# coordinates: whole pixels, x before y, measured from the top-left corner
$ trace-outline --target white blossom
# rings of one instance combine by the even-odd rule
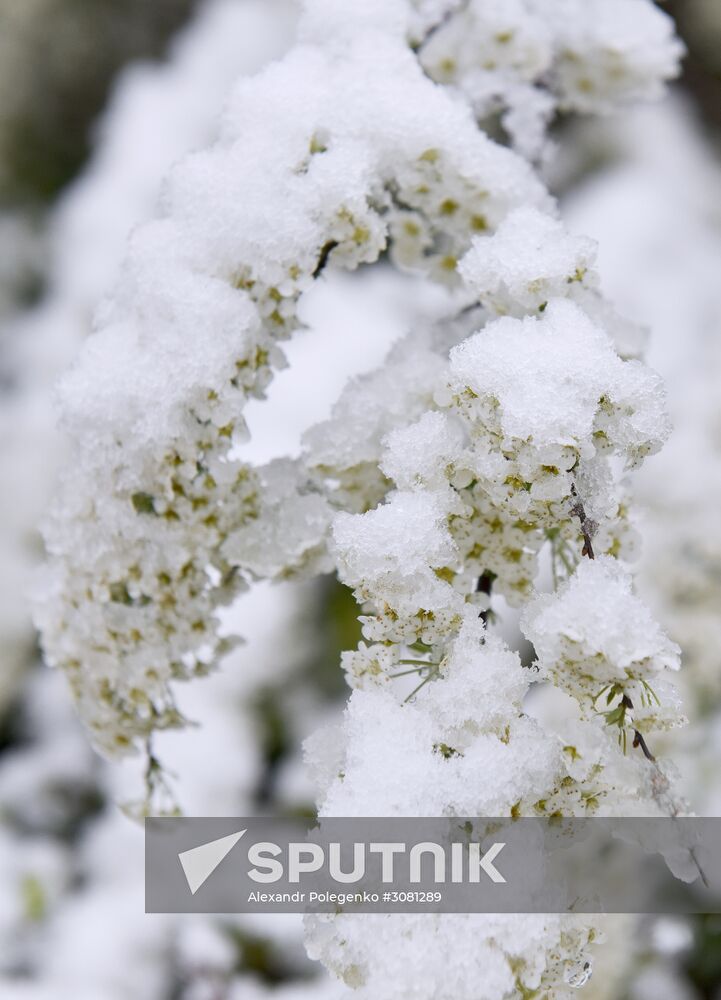
[[[485,305],[501,316],[508,313],[522,315],[545,306],[549,300],[570,295],[574,284],[593,287],[596,250],[593,240],[569,235],[560,222],[532,208],[518,208],[507,217],[492,237],[474,240],[471,248],[459,264],[459,270],[465,282]]]
[[[661,677],[667,670],[678,670],[680,649],[666,637],[646,607],[632,592],[631,579],[616,561],[607,556],[580,564],[573,576],[555,595],[539,597],[525,608],[523,619],[524,632],[534,645],[542,673],[578,700],[585,715],[604,714],[608,724],[617,726],[622,731],[629,727],[644,732],[681,722],[678,701],[669,682]]]
[[[309,918],[309,955],[324,962],[338,978],[353,989],[353,995],[364,998],[382,997],[394,1000],[412,995],[433,997],[437,1000],[499,1000],[551,989],[553,997],[568,998],[576,994],[564,985],[564,973],[579,962],[589,961],[588,945],[598,936],[588,918],[529,915],[523,917],[523,934],[518,933],[518,917],[513,915],[459,914],[389,914],[357,915],[347,914],[331,918],[323,916]]]
[[[136,232],[116,291],[97,314],[98,327],[62,389],[64,425],[75,447],[46,536],[55,566],[38,613],[49,662],[65,666],[95,737],[107,752],[130,751],[155,728],[179,724],[167,682],[207,671],[223,648],[216,638],[214,607],[242,587],[245,567],[226,560],[224,541],[274,505],[261,501],[255,473],[228,457],[244,436],[243,402],[263,393],[273,369],[284,363],[278,343],[297,327],[296,300],[325,262],[351,268],[377,257],[387,240],[387,217],[399,197],[427,219],[442,252],[415,262],[434,273],[451,275],[470,240],[447,196],[465,212],[485,211],[485,224],[493,227],[516,202],[544,203],[548,197],[525,164],[478,132],[468,109],[426,79],[401,36],[388,31],[385,6],[359,13],[336,37],[328,20],[313,9],[304,29],[305,44],[251,81],[241,83],[228,106],[219,143],[176,166],[165,192],[165,217]]]
[[[216,144],[178,163],[166,184],[160,218],[135,232],[116,287],[96,314],[96,329],[60,388],[61,419],[72,448],[45,534],[51,562],[37,613],[48,661],[64,668],[96,745],[112,756],[139,749],[159,729],[183,725],[172,683],[206,674],[235,640],[220,627],[219,611],[254,580],[334,570],[360,604],[364,641],[341,657],[352,691],[342,722],[317,733],[306,745],[322,815],[509,816],[665,811],[670,784],[644,736],[680,720],[665,672],[678,666],[678,652],[637,597],[620,558],[633,553],[635,532],[624,475],[661,447],[669,431],[661,382],[640,360],[624,360],[615,347],[628,331],[598,290],[593,242],[564,230],[549,194],[526,160],[488,137],[477,122],[497,112],[525,155],[537,158],[553,108],[598,111],[653,94],[675,73],[679,50],[667,18],[644,0],[493,3],[307,0],[296,45],[284,59],[234,88]],[[353,917],[309,919],[309,951],[362,996],[475,997],[564,996],[585,977],[587,951],[601,921],[559,917],[530,917],[519,935],[514,917]],[[305,436],[303,455],[254,468],[244,458],[246,402],[263,398],[274,372],[286,364],[281,343],[300,329],[300,299],[329,268],[374,264],[385,252],[391,265],[444,286],[449,313],[436,327],[410,331],[396,346],[383,370],[351,383],[326,421]],[[519,607],[537,659],[527,666],[493,629],[498,596]],[[573,708],[555,725],[526,711],[529,689],[539,680],[559,690]],[[541,558],[552,563],[554,592],[539,596]]]
[[[498,113],[516,148],[535,160],[548,154],[544,129],[556,110],[586,113],[607,113],[630,102],[658,98],[663,82],[676,76],[683,47],[673,34],[672,20],[648,0],[472,0],[468,2],[413,0],[417,12],[409,28],[424,66],[434,79],[463,89],[481,118]]]

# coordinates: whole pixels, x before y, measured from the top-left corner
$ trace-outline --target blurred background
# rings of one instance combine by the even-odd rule
[[[300,916],[188,917],[143,915],[143,831],[117,806],[137,794],[138,767],[109,767],[92,752],[74,712],[63,677],[42,666],[26,595],[43,550],[37,527],[51,497],[58,456],[51,387],[91,328],[92,310],[111,286],[130,230],[152,215],[168,168],[181,156],[212,141],[225,94],[233,80],[280,56],[293,39],[296,11],[291,0],[0,0],[0,1000],[225,1000],[273,996],[283,999],[336,995],[326,976],[303,952]],[[662,751],[675,761],[692,810],[721,816],[721,85],[721,0],[679,0],[666,4],[688,48],[683,77],[663,104],[605,120],[561,120],[554,125],[557,152],[546,173],[571,229],[598,238],[604,288],[624,313],[650,329],[647,359],[667,380],[675,430],[672,440],[637,481],[645,541],[638,588],[685,653],[681,682],[689,727],[669,735]],[[313,793],[303,769],[301,743],[318,725],[338,712],[346,696],[338,654],[358,641],[355,604],[348,591],[330,578],[307,584],[259,585],[232,610],[233,624],[247,640],[218,674],[180,694],[181,706],[199,728],[162,736],[156,749],[168,772],[168,795],[191,815],[313,814]],[[434,305],[406,294],[405,280],[379,265],[352,277],[332,274],[302,303],[309,330],[289,346],[290,367],[278,376],[261,411],[251,405],[252,461],[297,452],[301,431],[325,416],[348,376],[378,367],[389,345]],[[721,917],[611,919],[606,944],[584,996],[613,1000],[702,1000],[721,997]]]

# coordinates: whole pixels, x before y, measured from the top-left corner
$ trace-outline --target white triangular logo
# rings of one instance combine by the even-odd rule
[[[178,854],[179,859],[183,868],[191,893],[195,894],[244,834],[245,829],[238,832],[206,843]]]

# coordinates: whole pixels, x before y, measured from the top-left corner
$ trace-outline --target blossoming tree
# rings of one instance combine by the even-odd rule
[[[255,580],[334,571],[359,600],[364,640],[341,659],[352,692],[342,722],[313,736],[306,747],[324,815],[664,815],[678,810],[667,766],[653,755],[653,733],[682,721],[669,673],[678,667],[678,651],[634,593],[629,568],[638,544],[627,474],[660,448],[668,433],[661,380],[639,360],[642,337],[602,296],[592,241],[567,232],[535,167],[553,153],[545,129],[557,112],[604,113],[625,102],[656,96],[681,54],[669,20],[647,0],[369,0],[350,6],[335,0],[307,0],[296,47],[283,60],[236,87],[217,144],[180,162],[168,179],[161,218],[135,232],[117,288],[97,312],[97,329],[61,386],[62,420],[73,448],[45,534],[51,561],[37,613],[48,661],[64,669],[95,744],[109,756],[146,752],[150,792],[158,773],[152,734],[185,723],[173,699],[173,684],[208,673],[234,641],[219,628],[218,611]],[[308,950],[364,996],[479,998],[557,996],[586,982],[598,920],[525,916],[522,936],[509,916],[339,916],[308,921]],[[302,455],[255,468],[243,459],[245,402],[261,397],[283,360],[282,342],[299,330],[298,302],[330,268],[355,269],[384,257],[393,266],[445,287],[446,316],[397,342],[382,370],[349,383],[328,420],[307,433]],[[518,607],[522,630],[536,651],[531,663],[503,638],[497,614]],[[538,683],[557,689],[565,710],[548,720],[528,713],[527,694]]]

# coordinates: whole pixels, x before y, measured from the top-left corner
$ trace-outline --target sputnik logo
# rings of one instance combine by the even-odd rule
[[[374,842],[367,845],[354,841],[353,868],[351,872],[341,869],[341,842],[332,842],[327,845],[305,842],[289,842],[286,849],[276,843],[263,841],[251,844],[247,859],[253,866],[247,874],[256,883],[275,883],[285,878],[289,883],[298,884],[304,875],[326,870],[332,881],[345,884],[360,881],[366,874],[366,853],[382,855],[381,880],[386,884],[394,881],[394,856],[409,851],[405,843]],[[211,841],[177,854],[192,895],[198,891],[247,831],[243,830]],[[450,852],[451,878],[453,882],[462,881],[465,869],[469,883],[479,883],[482,871],[495,883],[505,883],[505,879],[492,863],[506,843],[494,843],[482,854],[480,844],[473,842],[467,845],[452,843]],[[446,880],[446,850],[441,844],[434,842],[420,842],[410,846],[408,876],[412,884],[422,882],[422,857],[430,853],[434,860],[434,883],[440,883]],[[287,855],[287,865],[281,860],[278,855]],[[463,861],[467,854],[467,866]]]
[[[178,854],[190,891],[194,895],[210,876],[238,842],[245,833],[246,829],[206,843]]]

